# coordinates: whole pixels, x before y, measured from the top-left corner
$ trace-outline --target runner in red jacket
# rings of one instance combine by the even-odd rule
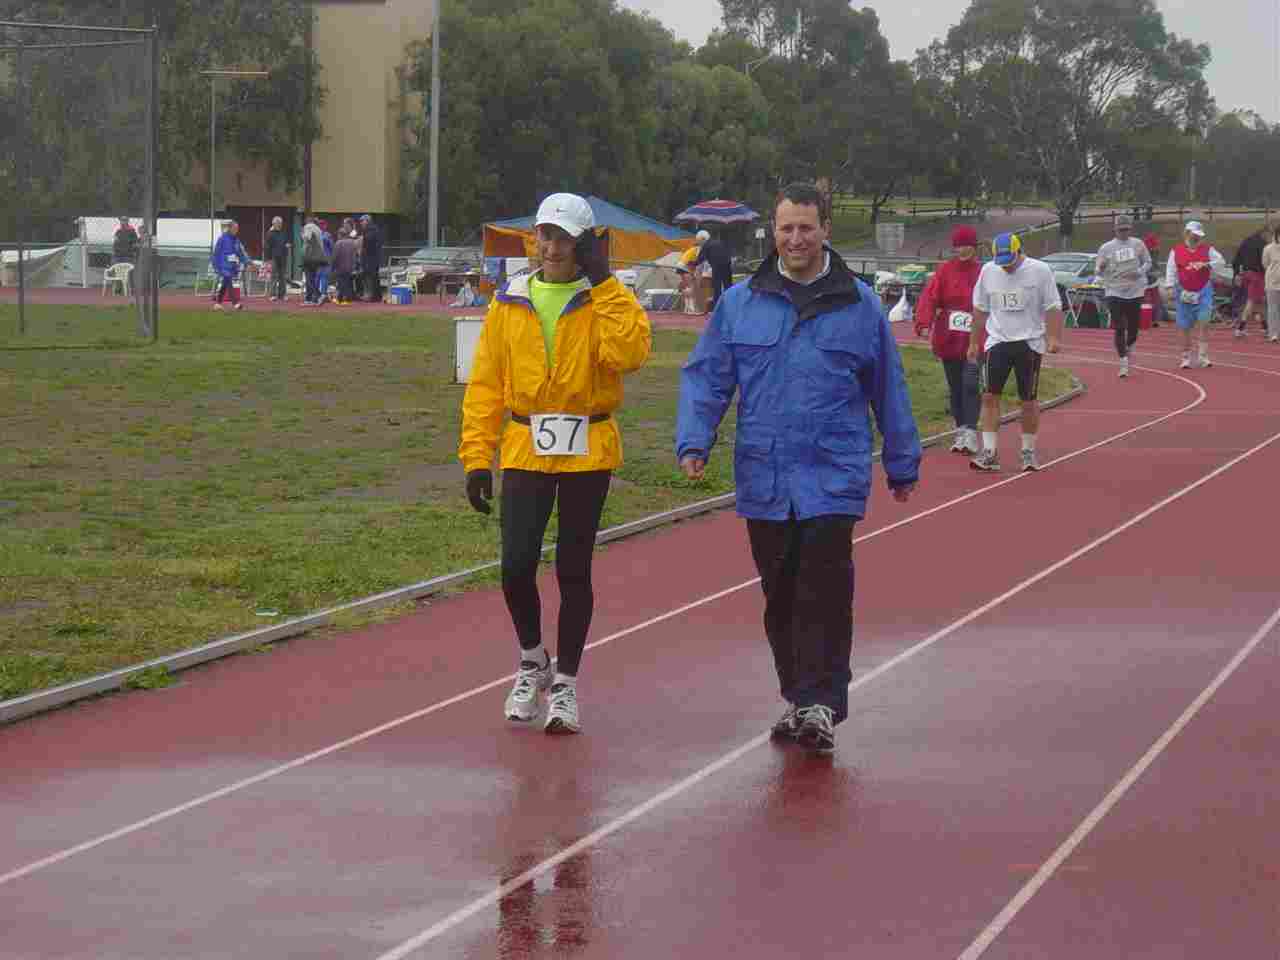
[[[977,234],[973,227],[959,224],[952,230],[951,243],[956,255],[942,264],[927,283],[917,306],[916,332],[920,337],[930,330],[933,353],[942,361],[950,391],[950,410],[956,425],[955,439],[951,448],[952,452],[977,454],[981,452],[977,423],[980,405],[978,385],[978,365],[967,360],[972,319],[973,291],[982,267],[976,256]]]

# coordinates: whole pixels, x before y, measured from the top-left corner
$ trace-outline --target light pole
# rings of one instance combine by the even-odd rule
[[[441,88],[439,63],[440,45],[440,31],[443,0],[435,0],[436,7],[431,39],[431,87],[430,100],[431,106],[429,155],[428,246],[433,248],[438,245],[439,232],[438,227],[438,172],[439,150],[439,125]]]
[[[216,149],[216,79],[267,79],[271,72],[260,70],[210,69],[201,71],[201,75],[209,78],[211,94],[210,107],[210,153],[209,176],[210,230],[211,231],[210,252],[211,257],[215,244],[215,177]]]

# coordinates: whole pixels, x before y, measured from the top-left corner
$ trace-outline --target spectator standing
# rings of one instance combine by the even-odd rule
[[[738,395],[734,459],[737,513],[743,517],[765,599],[764,626],[786,707],[771,734],[824,754],[835,750],[834,727],[847,718],[854,603],[853,527],[864,514],[871,488],[873,436],[869,413],[873,411],[884,438],[882,461],[894,499],[905,503],[918,481],[921,447],[898,349],[877,297],[827,244],[832,222],[826,197],[815,185],[795,183],[781,191],[774,208],[774,250],[749,280],[726,291],[682,370],[675,453],[686,478],[701,479],[729,403]]]
[[[1267,305],[1267,329],[1269,342],[1280,342],[1280,225],[1273,230],[1272,241],[1263,249],[1262,262],[1264,267]]]
[[[329,230],[328,221],[323,218],[316,222],[321,231],[325,255],[325,264],[317,272],[318,303],[323,304],[329,300],[329,280],[334,250],[334,239]]]
[[[1103,282],[1113,329],[1115,348],[1120,361],[1119,377],[1126,378],[1129,374],[1132,349],[1138,338],[1142,304],[1145,297],[1148,273],[1152,266],[1149,253],[1145,244],[1132,236],[1133,222],[1129,215],[1123,214],[1116,217],[1114,226],[1115,236],[1100,247],[1096,259],[1096,269]]]
[[[335,246],[332,266],[337,288],[337,304],[342,305],[349,305],[354,297],[353,281],[360,242],[358,232],[349,228],[338,240]]]
[[[950,411],[957,429],[951,452],[977,454],[982,451],[977,428],[979,410],[978,365],[967,358],[972,326],[973,291],[982,267],[976,256],[977,234],[971,225],[958,225],[952,230],[951,243],[956,255],[942,264],[926,284],[917,306],[916,327],[918,335],[931,330],[931,348],[942,363],[950,392]]]
[[[119,224],[113,236],[112,264],[123,263],[136,264],[140,243],[138,235],[127,216],[118,217]]]
[[[306,289],[304,297],[304,306],[314,306],[319,304],[319,294],[318,277],[320,269],[327,265],[325,253],[323,234],[315,217],[308,214],[301,237],[304,273],[306,280]]]
[[[284,228],[283,217],[275,216],[272,221],[271,228],[267,237],[265,254],[272,264],[272,292],[269,300],[282,302],[286,299],[288,260],[290,246],[288,233]]]
[[[694,269],[704,263],[710,266],[712,274],[712,288],[707,308],[708,312],[713,311],[722,294],[732,283],[732,274],[731,257],[727,246],[722,242],[711,237],[708,231],[702,230],[697,235],[700,241],[700,252],[693,262]]]
[[[364,241],[362,247],[362,267],[364,279],[364,299],[371,303],[381,301],[380,270],[382,266],[383,240],[380,228],[369,215],[365,214],[361,218]]]
[[[1147,283],[1145,294],[1147,301],[1152,305],[1152,327],[1157,329],[1164,320],[1165,308],[1159,280],[1158,264],[1160,253],[1160,241],[1158,235],[1152,231],[1147,234],[1143,239],[1144,244],[1147,248],[1151,265],[1148,270]]]
[[[1209,356],[1207,333],[1213,310],[1213,271],[1215,267],[1225,267],[1225,261],[1221,254],[1205,240],[1205,229],[1199,221],[1188,221],[1184,227],[1182,242],[1174,246],[1167,261],[1165,284],[1173,290],[1176,310],[1176,324],[1181,331],[1184,348],[1180,368],[1192,368],[1191,349],[1193,327],[1199,330],[1199,365],[1204,368],[1212,366]]]
[[[1238,247],[1232,263],[1236,284],[1244,288],[1246,295],[1246,303],[1236,323],[1233,336],[1239,338],[1246,336],[1248,322],[1251,316],[1256,316],[1260,326],[1266,327],[1266,296],[1265,273],[1262,261],[1262,254],[1266,241],[1264,226],[1248,236]]]
[[[224,224],[224,231],[217,242],[212,259],[212,263],[215,273],[221,278],[215,298],[214,310],[221,310],[228,294],[235,310],[240,310],[244,307],[240,299],[240,290],[237,283],[244,265],[248,259],[247,252],[238,237],[239,227],[235,220]]]

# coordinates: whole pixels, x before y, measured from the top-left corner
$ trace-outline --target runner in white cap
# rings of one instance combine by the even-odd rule
[[[594,545],[613,470],[622,463],[621,434],[613,412],[623,400],[622,377],[642,366],[651,351],[649,318],[632,293],[610,273],[607,234],[596,235],[592,207],[579,195],[561,193],[548,196],[536,212],[535,227],[541,265],[536,274],[515,276],[495,295],[484,321],[463,403],[459,456],[466,471],[466,493],[474,509],[488,515],[493,491],[492,463],[498,452],[501,468],[502,587],[520,650],[516,680],[503,708],[508,720],[526,724],[536,719],[546,696],[545,730],[549,733],[577,733],[581,728],[576,683],[593,610],[592,563]],[[537,576],[544,536],[554,506],[558,511],[556,570],[560,596],[556,666],[543,645]]]
[[[1219,252],[1205,241],[1205,231],[1200,222],[1192,220],[1185,225],[1182,242],[1174,246],[1167,261],[1165,284],[1173,290],[1176,310],[1176,323],[1182,334],[1184,348],[1180,368],[1192,367],[1191,351],[1192,329],[1199,326],[1199,364],[1203,367],[1211,366],[1208,349],[1207,332],[1213,309],[1213,289],[1212,276],[1214,267],[1225,267],[1225,260]]]

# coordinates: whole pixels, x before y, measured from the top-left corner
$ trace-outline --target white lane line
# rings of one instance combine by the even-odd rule
[[[117,839],[124,837],[275,777],[326,756],[515,680],[512,673],[394,719],[348,738],[291,760],[50,855],[0,875],[0,886],[21,878]],[[590,643],[585,649],[593,649],[760,583],[756,577],[694,601]],[[855,545],[938,513],[951,507],[1030,476],[1030,474],[1017,474],[1006,479],[989,484],[856,538]],[[1156,371],[1188,384],[1197,392],[1197,398],[1177,410],[1048,462],[1046,467],[1081,455],[1163,422],[1203,403],[1207,395],[1202,387],[1194,381],[1173,373]],[[1079,358],[1083,362],[1104,363],[1093,358]]]
[[[977,960],[1000,935],[1031,898],[1037,893],[1176,737],[1194,718],[1200,710],[1280,621],[1280,609],[1277,609],[1203,691],[1195,699],[1077,827],[995,918],[959,956],[957,960]]]
[[[516,877],[455,911],[420,933],[379,956],[375,960],[400,960],[444,933],[575,855],[590,847],[669,800],[681,794],[769,740],[769,733],[764,733],[743,744]],[[901,664],[1066,566],[1103,545],[1280,439],[1278,433],[1192,482],[1082,547],[1023,581],[894,657],[850,684],[849,691],[854,691]]]

